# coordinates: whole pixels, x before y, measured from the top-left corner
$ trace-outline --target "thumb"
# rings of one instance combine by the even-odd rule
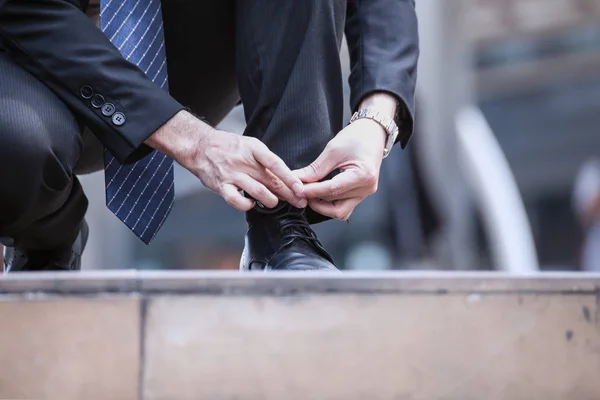
[[[332,171],[336,168],[337,160],[334,156],[334,152],[325,149],[317,159],[309,165],[301,169],[296,170],[292,172],[303,182],[308,183],[317,182],[324,178]]]

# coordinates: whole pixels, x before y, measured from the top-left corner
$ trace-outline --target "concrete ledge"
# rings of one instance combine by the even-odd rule
[[[13,294],[41,293],[63,295],[92,295],[102,293],[137,293],[151,295],[161,293],[209,295],[217,294],[224,295],[276,294],[287,295],[297,293],[313,294],[334,293],[445,294],[462,294],[474,292],[505,294],[518,293],[591,294],[600,293],[600,273],[540,273],[518,276],[502,273],[436,272],[351,272],[340,275],[327,273],[294,272],[276,273],[244,273],[228,271],[159,271],[107,270],[78,273],[63,272],[55,273],[31,273],[9,274],[0,277],[0,295]]]
[[[438,399],[442,400],[497,399],[600,399],[600,275],[556,274],[514,277],[492,273],[355,273],[338,276],[307,274],[263,274],[117,271],[107,272],[8,275],[0,280],[0,399],[299,399]]]

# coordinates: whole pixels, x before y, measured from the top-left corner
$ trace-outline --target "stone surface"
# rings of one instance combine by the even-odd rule
[[[0,278],[0,294],[16,294],[30,292],[42,292],[57,295],[87,295],[109,293],[128,293],[132,292],[150,295],[165,293],[182,294],[239,295],[315,293],[408,294],[461,294],[475,292],[506,294],[511,293],[550,293],[593,294],[598,293],[600,285],[600,273],[549,273],[518,276],[494,272],[401,272],[395,271],[379,272],[357,271],[337,275],[316,272],[242,273],[235,271],[159,271],[108,270],[77,273],[57,272],[8,274]]]
[[[496,273],[354,273],[337,276],[313,274],[267,274],[114,271],[93,273],[14,274],[0,278],[0,399],[148,399],[152,400],[221,399],[351,400],[356,399],[454,400],[599,399],[600,392],[597,374],[600,368],[600,275],[558,273],[515,277]]]
[[[490,294],[474,292],[462,294],[320,294],[288,296],[158,296],[149,300],[144,350],[143,394],[145,399],[254,399],[267,400],[438,399],[443,400],[600,399],[600,309],[594,294]]]
[[[59,298],[33,294],[26,296],[0,296],[0,399],[129,400],[138,398],[140,338],[140,299],[129,295],[118,298],[102,296],[94,298]]]

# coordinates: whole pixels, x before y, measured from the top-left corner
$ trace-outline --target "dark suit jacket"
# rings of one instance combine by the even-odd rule
[[[133,162],[147,154],[151,150],[142,142],[184,107],[180,103],[153,83],[135,66],[125,60],[105,36],[84,14],[88,0],[0,0],[0,40],[15,60],[55,92],[121,162]],[[417,24],[413,0],[348,0],[346,34],[351,54],[352,70],[350,79],[352,108],[356,109],[364,96],[374,91],[387,91],[396,95],[401,102],[398,119],[401,130],[399,140],[404,147],[413,131],[414,93],[418,52]],[[114,124],[81,95],[82,87],[89,85],[126,115],[127,121],[122,127]]]

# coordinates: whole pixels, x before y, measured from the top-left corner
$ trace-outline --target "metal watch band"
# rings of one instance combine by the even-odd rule
[[[360,119],[370,119],[382,126],[387,133],[387,138],[383,154],[383,158],[387,157],[391,151],[392,147],[395,142],[399,132],[399,128],[393,118],[382,115],[378,109],[372,107],[368,107],[359,110],[354,113],[349,123],[352,123]]]

